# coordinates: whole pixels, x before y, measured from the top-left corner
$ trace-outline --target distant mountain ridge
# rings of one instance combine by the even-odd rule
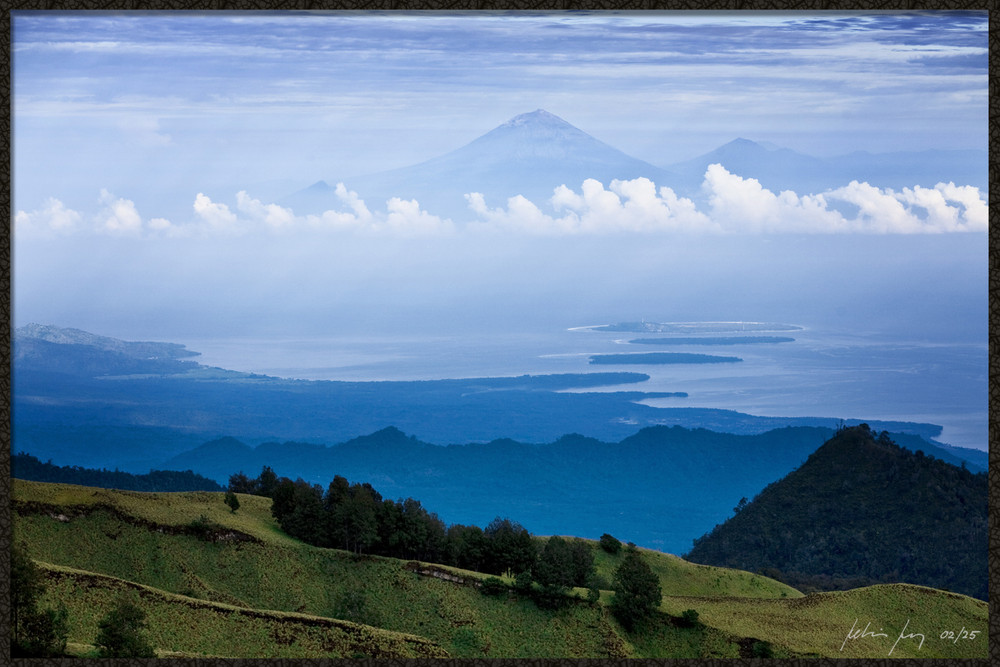
[[[848,185],[854,179],[881,188],[932,187],[941,182],[975,186],[984,191],[988,185],[988,156],[986,150],[942,150],[877,154],[857,152],[830,158],[815,157],[767,143],[738,138],[700,156],[680,162],[654,164],[635,158],[598,139],[542,108],[510,119],[458,149],[403,168],[368,174],[339,176],[337,181],[321,180],[278,201],[301,215],[345,208],[331,183],[342,182],[348,191],[357,192],[371,210],[381,210],[389,198],[416,199],[429,213],[460,222],[475,219],[464,195],[480,192],[490,208],[506,206],[508,198],[521,194],[546,211],[554,189],[562,184],[577,192],[585,179],[594,178],[607,187],[613,179],[628,180],[643,177],[696,200],[703,196],[701,188],[708,165],[717,163],[738,176],[757,179],[764,187],[776,192],[791,190],[801,194],[814,194]]]
[[[810,456],[802,466],[767,487],[734,516],[699,539],[685,558],[697,563],[759,571],[797,586],[843,580],[851,587],[876,582],[899,581],[946,589],[987,600],[988,500],[986,472],[976,474],[897,446],[886,434],[874,435],[865,425],[842,430]]]
[[[273,441],[253,447],[232,438],[217,439],[163,462],[170,469],[190,469],[223,483],[236,471],[256,475],[265,465],[286,476],[320,484],[337,474],[376,486],[389,497],[418,496],[454,523],[486,522],[490,511],[510,514],[540,534],[563,530],[595,539],[606,530],[641,544],[677,554],[689,548],[691,541],[728,514],[742,496],[751,496],[797,467],[834,433],[830,428],[788,427],[757,435],[738,435],[663,426],[643,429],[615,444],[570,433],[548,444],[527,444],[504,438],[489,443],[440,446],[424,442],[393,427],[335,445]],[[937,454],[942,451],[914,437],[911,442]]]
[[[582,131],[554,114],[539,109],[515,117],[460,148],[409,167],[343,179],[348,190],[357,192],[370,208],[381,208],[388,198],[417,199],[426,211],[458,221],[472,217],[465,195],[474,192],[482,193],[489,207],[505,206],[509,197],[522,195],[543,206],[557,186],[564,185],[578,191],[584,179],[594,178],[606,184],[615,179],[632,179],[644,176],[660,183],[673,179],[666,170],[630,156]],[[343,206],[335,198],[335,188],[323,180],[291,195],[281,202],[299,213],[316,213]]]

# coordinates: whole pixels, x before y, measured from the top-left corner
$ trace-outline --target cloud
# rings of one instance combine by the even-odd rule
[[[210,229],[217,231],[224,231],[233,232],[238,231],[237,224],[237,217],[225,204],[213,202],[208,196],[202,193],[197,193],[193,206],[196,216],[202,221],[208,224]]]
[[[553,236],[619,234],[707,233],[753,234],[848,233],[889,234],[980,232],[988,231],[988,203],[977,187],[940,183],[932,188],[917,186],[896,191],[854,181],[843,187],[816,194],[800,195],[792,191],[772,192],[755,179],[742,177],[715,163],[706,169],[699,204],[645,178],[611,181],[607,187],[595,179],[584,180],[578,191],[561,184],[542,206],[519,194],[508,199],[505,206],[490,208],[481,192],[466,194],[467,205],[475,217],[465,228],[473,234],[482,232]],[[458,229],[452,221],[422,208],[416,199],[389,198],[384,209],[374,211],[355,193],[339,182],[334,192],[342,207],[302,216],[275,203],[265,203],[240,190],[235,197],[235,210],[199,191],[193,202],[193,218],[178,226],[159,216],[144,223],[133,201],[102,190],[99,201],[104,207],[92,218],[94,226],[83,227],[81,215],[53,197],[33,212],[17,211],[14,222],[19,233],[65,234],[83,230],[117,235],[173,237],[185,236],[250,235],[261,232],[289,234],[314,233],[353,233],[403,237],[454,234]]]
[[[719,164],[712,164],[707,168],[703,188],[708,197],[711,219],[727,232],[817,232],[848,231],[847,222],[840,213],[830,209],[823,195],[807,195],[800,197],[790,190],[776,194],[765,188],[755,179],[741,177],[731,173]]]
[[[579,193],[563,185],[556,188],[549,202],[558,215],[553,216],[543,212],[537,205],[520,195],[508,199],[507,208],[488,209],[482,193],[471,193],[466,196],[470,209],[483,220],[496,227],[542,234],[571,234],[584,233],[718,230],[707,216],[697,211],[692,200],[678,197],[670,188],[662,187],[658,192],[654,183],[645,177],[628,181],[613,180],[607,189],[598,180],[588,179],[583,182]]]
[[[362,233],[384,233],[396,235],[418,235],[448,232],[453,228],[451,221],[434,215],[422,209],[417,200],[405,200],[393,197],[387,201],[385,211],[373,213],[355,191],[349,191],[343,183],[338,183],[335,190],[336,197],[350,209],[346,211],[330,209],[320,214],[297,216],[293,210],[273,203],[266,204],[252,197],[245,190],[236,194],[236,213],[223,203],[215,202],[200,192],[195,200],[194,209],[199,219],[208,224],[207,233],[218,231],[248,233],[256,228],[290,233],[303,230],[322,231],[352,231]]]
[[[116,197],[107,190],[103,188],[99,201],[104,205],[104,209],[98,214],[96,221],[99,229],[110,233],[131,234],[138,234],[142,229],[143,223],[134,203],[130,200]]]
[[[260,221],[273,228],[290,227],[295,221],[295,216],[292,210],[273,204],[264,205],[259,200],[251,198],[245,191],[241,191],[236,194],[237,202],[237,209],[246,214],[256,221]]]
[[[67,208],[59,199],[49,198],[43,204],[42,208],[31,212],[17,211],[14,218],[15,233],[70,233],[77,230],[83,217],[77,211]]]
[[[815,233],[864,233],[897,234],[986,231],[988,227],[988,205],[976,187],[941,183],[933,188],[916,186],[898,192],[855,181],[844,187],[817,194],[799,195],[793,191],[771,192],[754,179],[739,177],[718,164],[708,166],[702,188],[706,210],[702,212],[691,199],[678,197],[670,187],[658,188],[646,178],[611,182],[607,189],[598,180],[586,179],[578,193],[564,185],[557,187],[549,200],[554,216],[521,195],[510,198],[506,207],[489,208],[482,193],[466,194],[469,207],[482,221],[474,226],[540,234],[578,234],[644,232],[719,232],[743,234]],[[844,210],[857,210],[853,215],[846,215]]]
[[[988,231],[988,207],[986,202],[980,198],[978,188],[940,183],[933,188],[915,187],[896,192],[891,189],[881,190],[866,183],[852,181],[849,185],[826,193],[828,198],[847,202],[858,207],[859,213],[851,224],[856,230],[880,233],[936,233],[966,231]]]

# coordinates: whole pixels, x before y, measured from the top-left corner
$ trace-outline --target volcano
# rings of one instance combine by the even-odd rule
[[[474,192],[483,194],[490,208],[505,205],[508,198],[521,194],[541,206],[548,201],[556,187],[564,185],[578,192],[584,179],[596,179],[606,186],[614,179],[624,180],[645,177],[660,185],[673,180],[670,172],[633,157],[595,138],[552,113],[539,109],[515,117],[464,146],[448,153],[408,167],[342,180],[347,189],[355,191],[373,208],[379,208],[391,197],[419,200],[422,208],[436,215],[459,221],[472,217],[465,195]],[[288,197],[283,203],[299,213],[317,213],[330,208],[342,208],[332,185],[321,181]]]

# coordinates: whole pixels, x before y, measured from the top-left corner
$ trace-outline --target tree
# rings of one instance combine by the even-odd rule
[[[67,611],[61,604],[58,610],[37,608],[38,599],[45,591],[41,573],[22,547],[14,545],[11,551],[10,575],[11,615],[11,655],[17,657],[47,657],[58,656],[64,654],[68,633]]]
[[[645,562],[637,549],[629,548],[614,575],[613,588],[616,594],[611,603],[611,609],[614,615],[627,630],[631,630],[651,616],[659,606],[662,598],[662,589],[656,575]]]
[[[234,513],[238,510],[240,506],[240,502],[236,494],[232,491],[227,491],[225,498],[225,502],[230,508],[232,513]]]
[[[606,552],[613,555],[619,554],[622,548],[622,543],[617,539],[608,533],[604,533],[600,538],[599,545]]]
[[[255,488],[254,481],[248,478],[246,474],[242,471],[230,476],[229,478],[227,490],[232,493],[245,493],[249,494],[254,492]]]
[[[506,572],[515,573],[531,571],[534,566],[537,555],[537,548],[528,531],[519,524],[508,519],[497,517],[484,529],[484,534],[487,539],[487,561],[485,569],[488,573],[501,575]]]
[[[98,624],[99,631],[94,643],[99,649],[100,658],[151,658],[156,657],[155,651],[142,632],[146,629],[145,614],[137,605],[122,599]]]

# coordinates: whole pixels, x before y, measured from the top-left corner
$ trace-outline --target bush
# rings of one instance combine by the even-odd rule
[[[762,640],[758,640],[753,643],[751,649],[752,657],[757,658],[773,658],[773,649],[770,643]]]
[[[617,539],[608,533],[604,533],[600,538],[599,545],[607,553],[614,555],[618,554],[622,548],[622,543]]]
[[[689,609],[682,612],[679,623],[683,627],[693,628],[699,625],[699,615],[697,611],[693,609]]]
[[[222,528],[220,524],[215,523],[203,514],[199,518],[192,521],[187,525],[187,532],[199,539],[205,541],[214,541],[215,537]]]
[[[145,637],[143,632],[146,628],[145,613],[136,605],[127,601],[121,601],[98,623],[99,631],[94,643],[99,648],[99,656],[103,658],[154,658],[157,654]]]
[[[525,571],[518,574],[515,579],[514,587],[516,591],[523,593],[529,593],[532,591],[533,579],[531,573],[527,571]]]
[[[482,594],[487,596],[498,597],[505,595],[508,590],[508,586],[498,577],[489,577],[482,581],[479,589]]]

